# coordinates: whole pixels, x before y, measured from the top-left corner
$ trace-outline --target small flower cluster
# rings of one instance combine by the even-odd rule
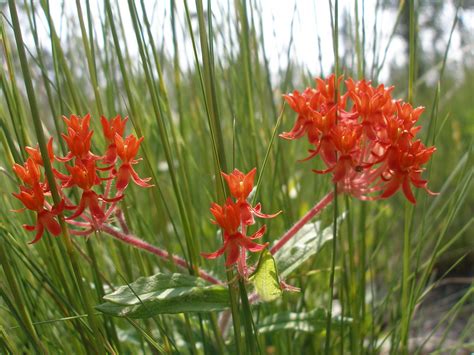
[[[115,209],[116,203],[124,197],[123,192],[128,185],[130,180],[142,187],[151,187],[148,182],[151,178],[141,179],[132,166],[140,160],[135,158],[143,138],[137,139],[133,134],[124,138],[124,134],[127,118],[122,119],[119,115],[109,120],[102,116],[101,120],[104,136],[108,146],[103,156],[94,155],[91,151],[91,140],[94,132],[90,128],[90,114],[81,118],[72,114],[70,118],[62,117],[67,127],[67,134],[61,134],[68,148],[68,152],[65,157],[57,157],[53,151],[53,138],[49,140],[47,147],[51,165],[55,162],[63,163],[68,174],[63,174],[53,166],[53,172],[61,200],[57,206],[52,206],[45,198],[51,195],[50,187],[41,171],[43,161],[38,147],[34,148],[30,147],[25,148],[29,156],[24,165],[14,164],[13,170],[24,185],[20,186],[20,192],[12,194],[22,202],[25,208],[37,212],[36,225],[24,225],[25,230],[36,231],[36,236],[31,243],[35,243],[41,239],[45,229],[56,236],[62,231],[56,217],[65,210],[73,211],[69,217],[65,218],[66,222],[82,228],[81,230],[71,230],[71,233],[78,235],[87,235],[98,229],[111,215]],[[76,187],[81,190],[81,198],[77,205],[73,204],[66,195],[66,189]],[[101,185],[107,181],[102,193],[97,193],[94,188]],[[115,195],[111,196],[112,183],[115,179]],[[100,177],[99,172],[108,173],[107,177]]]
[[[210,210],[215,219],[211,222],[218,225],[222,228],[223,234],[223,246],[215,252],[211,253],[201,253],[205,258],[214,259],[226,252],[227,253],[225,266],[229,267],[237,263],[237,269],[239,273],[243,278],[247,278],[249,272],[246,261],[247,255],[247,250],[251,252],[258,252],[264,249],[269,243],[261,244],[255,243],[254,240],[262,237],[266,230],[266,226],[264,225],[252,235],[246,236],[247,227],[256,223],[254,217],[265,218],[272,218],[277,216],[280,212],[271,215],[262,213],[260,202],[253,207],[248,201],[249,195],[252,191],[256,169],[254,168],[249,173],[245,174],[236,169],[230,174],[221,173],[226,181],[233,199],[230,196],[222,206],[212,202]]]
[[[421,127],[415,125],[424,109],[423,107],[414,108],[408,103],[392,98],[393,87],[386,88],[382,85],[374,87],[366,80],[355,81],[350,78],[345,81],[347,92],[342,95],[338,94],[342,76],[337,79],[332,75],[325,80],[316,78],[316,88],[307,88],[301,93],[297,91],[284,96],[287,103],[298,115],[296,122],[291,131],[280,134],[283,139],[294,140],[306,135],[313,148],[309,150],[310,155],[304,161],[319,155],[326,166],[325,170],[312,170],[319,174],[332,173],[339,192],[348,193],[360,199],[364,200],[390,197],[401,188],[407,199],[412,203],[417,203],[410,185],[424,189],[430,194],[434,194],[427,187],[427,180],[422,179],[421,174],[425,170],[422,166],[428,162],[432,154],[436,151],[436,147],[426,147],[416,136]]]

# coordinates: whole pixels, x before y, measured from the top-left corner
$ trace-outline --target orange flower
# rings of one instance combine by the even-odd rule
[[[149,187],[154,186],[147,183],[152,179],[148,178],[143,179],[138,176],[132,165],[139,161],[134,159],[137,153],[138,153],[139,147],[144,138],[137,139],[134,135],[130,135],[124,139],[119,134],[115,133],[115,141],[117,154],[122,161],[122,163],[117,172],[117,177],[116,188],[120,191],[126,188],[128,185],[130,178],[139,186],[144,187]]]
[[[231,266],[237,263],[237,270],[241,277],[248,278],[248,270],[246,258],[247,251],[254,252],[258,252],[264,249],[269,243],[259,244],[252,240],[262,237],[266,230],[265,224],[255,233],[250,236],[246,235],[247,227],[255,223],[254,216],[262,218],[272,218],[278,215],[281,211],[273,215],[263,214],[261,211],[261,205],[257,204],[254,208],[247,200],[253,188],[254,179],[256,172],[255,168],[246,174],[235,168],[232,173],[228,174],[221,172],[228,185],[231,194],[235,201],[230,196],[222,206],[212,202],[210,210],[215,219],[211,222],[218,225],[223,229],[223,243],[222,247],[213,253],[201,253],[205,258],[214,259],[226,252],[226,266]]]
[[[37,222],[35,226],[24,226],[28,230],[36,230],[37,234],[33,242],[39,241],[45,229],[56,235],[60,233],[60,226],[54,217],[64,209],[73,210],[73,214],[65,219],[69,223],[84,230],[70,229],[71,234],[80,235],[87,235],[100,228],[107,219],[115,211],[116,203],[124,197],[123,191],[127,186],[131,177],[136,184],[145,187],[152,186],[147,183],[150,179],[140,179],[132,166],[141,160],[135,158],[143,138],[138,139],[132,135],[123,139],[127,118],[122,119],[120,115],[108,120],[102,116],[101,120],[104,137],[109,144],[105,155],[97,156],[91,152],[91,140],[94,132],[90,128],[91,115],[81,117],[74,115],[63,118],[67,128],[67,134],[61,134],[69,149],[64,158],[54,156],[52,138],[48,141],[47,148],[49,158],[51,163],[55,160],[61,163],[66,163],[73,160],[73,164],[65,166],[70,175],[63,174],[53,167],[54,176],[60,195],[63,199],[58,207],[50,208],[50,204],[46,201],[45,196],[50,197],[49,183],[41,181],[43,162],[39,148],[25,147],[29,157],[23,165],[14,164],[13,170],[26,186],[20,186],[20,192],[13,195],[27,207],[37,213]],[[81,191],[81,197],[78,204],[74,205],[65,195],[63,189],[77,186]],[[92,189],[106,180],[107,184],[103,188],[104,194],[97,193]],[[105,178],[99,175],[99,171],[109,171],[109,176]],[[110,166],[98,168],[97,163],[101,160]],[[113,195],[112,182],[116,179],[117,190]],[[122,161],[120,166],[116,167],[117,155]],[[90,214],[85,213],[86,209]]]
[[[410,185],[427,190],[427,181],[421,178],[422,167],[435,151],[435,147],[427,148],[415,138],[421,127],[415,125],[424,109],[424,107],[413,108],[410,104],[392,98],[393,87],[386,88],[383,84],[373,88],[370,81],[363,80],[355,81],[350,78],[345,81],[347,93],[339,97],[337,105],[333,99],[342,77],[336,81],[333,74],[326,80],[316,79],[317,89],[307,88],[302,96],[296,91],[291,94],[283,96],[290,106],[298,115],[293,129],[288,133],[281,134],[281,138],[290,139],[299,138],[306,134],[309,142],[313,146],[309,151],[310,155],[304,161],[320,155],[327,169],[313,171],[320,174],[332,173],[339,192],[348,193],[360,199],[367,200],[379,198],[386,198],[392,195],[401,187],[409,202],[416,203]],[[377,197],[373,192],[381,192]]]
[[[429,161],[432,154],[436,151],[435,147],[426,148],[420,140],[413,142],[409,142],[407,147],[398,146],[390,150],[390,152],[387,157],[388,164],[388,168],[382,177],[387,183],[385,184],[381,198],[387,198],[391,196],[401,187],[405,196],[411,203],[415,204],[416,200],[411,189],[411,184],[418,188],[425,189],[431,195],[437,195],[427,188],[427,180],[423,180],[421,177],[422,170],[421,166]]]
[[[12,168],[15,173],[25,184],[29,186],[33,186],[40,183],[41,172],[34,160],[30,156],[27,160],[23,166],[15,163]]]
[[[62,134],[63,138],[66,142],[70,151],[65,157],[57,160],[64,161],[68,161],[75,157],[83,160],[93,158],[97,159],[98,157],[93,156],[90,151],[92,134],[93,136],[93,131],[89,129],[90,115],[88,114],[82,118],[75,115],[71,115],[70,119],[63,116],[63,119],[67,126],[67,130],[68,134]]]
[[[100,180],[96,172],[96,168],[95,161],[89,160],[83,162],[77,160],[75,165],[71,166],[67,165],[66,167],[70,174],[71,174],[68,180],[64,182],[63,187],[66,188],[74,186],[77,186],[84,190],[89,190],[95,185],[100,184]]]
[[[37,165],[43,166],[43,162],[41,154],[39,148],[38,144],[35,148],[29,147],[25,147],[26,152],[27,152]],[[50,161],[52,162],[55,158],[53,150],[53,138],[51,137],[48,142],[47,146],[48,154]]]
[[[248,250],[251,252],[257,252],[263,250],[269,243],[259,244],[252,241],[254,239],[260,238],[264,233],[267,227],[263,226],[255,233],[248,237],[237,230],[241,224],[241,210],[240,206],[229,198],[223,206],[213,203],[210,209],[215,218],[214,223],[219,225],[223,230],[223,234],[224,244],[220,249],[212,253],[201,253],[202,256],[209,259],[214,259],[226,252],[227,252],[226,262],[226,266],[230,266],[238,262],[240,258],[245,258],[245,255],[242,255],[241,250]]]
[[[79,161],[73,166],[66,166],[70,174],[69,180],[64,183],[62,187],[69,187],[76,186],[80,187],[83,191],[79,204],[76,206],[68,206],[68,208],[73,209],[75,208],[75,212],[66,219],[71,220],[81,215],[88,206],[92,216],[96,222],[100,223],[105,219],[106,215],[104,209],[100,206],[99,201],[100,200],[108,202],[116,202],[123,198],[123,194],[115,197],[116,198],[107,198],[92,191],[92,186],[100,184],[101,181],[96,172],[95,160],[88,160],[84,163]]]
[[[61,228],[58,222],[55,218],[57,215],[61,213],[64,207],[63,201],[56,207],[51,208],[50,210],[45,208],[45,202],[43,190],[39,184],[35,184],[32,188],[20,186],[20,193],[13,193],[13,196],[19,199],[27,209],[34,211],[37,213],[36,225],[33,226],[29,225],[23,225],[23,228],[29,231],[37,231],[35,238],[29,243],[31,244],[35,243],[41,239],[45,228],[52,234],[57,237],[61,232]]]
[[[114,164],[117,158],[117,154],[115,140],[115,134],[117,134],[122,138],[124,133],[126,124],[128,117],[123,118],[122,120],[121,115],[117,115],[117,116],[108,120],[103,116],[101,116],[101,122],[103,129],[103,133],[106,140],[109,144],[105,153],[103,161],[104,164]]]
[[[228,185],[231,195],[238,200],[242,201],[247,199],[248,196],[252,190],[255,176],[256,172],[256,167],[249,172],[250,173],[244,174],[237,169],[236,169],[230,174],[221,173]]]
[[[236,169],[230,174],[221,173],[227,183],[232,196],[237,200],[237,203],[241,210],[241,220],[244,225],[252,225],[255,223],[254,219],[254,215],[260,218],[272,218],[277,216],[282,211],[280,211],[275,214],[265,214],[261,212],[261,206],[259,203],[253,208],[247,200],[247,199],[253,188],[254,179],[256,172],[256,167],[249,172],[250,173],[245,174]]]

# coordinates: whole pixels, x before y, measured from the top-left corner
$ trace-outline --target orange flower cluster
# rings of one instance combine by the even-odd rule
[[[436,151],[436,147],[426,147],[416,136],[421,127],[415,125],[424,109],[423,107],[414,108],[408,103],[392,98],[393,87],[386,88],[382,85],[374,87],[366,80],[355,81],[350,78],[345,81],[347,91],[343,95],[339,95],[339,87],[342,80],[342,76],[337,79],[332,75],[325,80],[316,78],[316,88],[307,88],[301,93],[297,91],[284,96],[287,103],[298,115],[296,122],[291,131],[279,135],[283,138],[293,140],[306,135],[313,148],[309,150],[310,155],[304,161],[319,155],[326,166],[325,170],[312,170],[319,174],[332,173],[339,192],[348,193],[363,200],[391,197],[401,188],[407,199],[412,203],[417,203],[410,185],[424,189],[430,194],[434,194],[427,188],[427,180],[422,179],[421,174],[425,170],[422,166],[428,162],[432,154]]]
[[[69,118],[63,117],[67,130],[67,134],[61,134],[69,150],[65,157],[55,156],[53,150],[53,138],[49,140],[47,147],[50,161],[63,163],[69,175],[52,168],[61,199],[60,205],[52,207],[45,198],[51,194],[50,187],[41,172],[43,161],[38,147],[34,148],[30,147],[25,148],[29,156],[24,165],[15,164],[12,169],[24,184],[20,188],[20,193],[12,194],[21,201],[26,209],[37,212],[37,221],[35,226],[24,225],[25,230],[36,231],[36,236],[31,243],[35,243],[41,239],[45,229],[55,236],[60,235],[61,229],[56,217],[66,209],[74,212],[65,220],[70,224],[84,228],[83,230],[71,230],[71,234],[86,235],[98,229],[114,211],[116,203],[124,197],[123,192],[131,180],[141,187],[151,187],[148,182],[151,178],[141,179],[132,167],[140,160],[135,159],[141,142],[144,138],[137,139],[133,134],[123,138],[127,118],[122,119],[120,115],[108,120],[102,116],[101,120],[104,136],[108,145],[106,152],[102,157],[91,153],[91,140],[94,132],[90,128],[90,114],[81,118],[73,114]],[[75,187],[81,189],[81,197],[78,204],[74,205],[65,194],[65,189]],[[95,192],[94,187],[102,185],[104,181],[108,181],[102,194]],[[110,196],[112,184],[115,179],[115,196]],[[100,177],[99,171],[108,172],[108,177]]]
[[[201,253],[205,258],[214,259],[227,252],[226,261],[226,266],[229,267],[236,264],[239,274],[246,279],[248,275],[248,270],[246,261],[247,255],[247,250],[251,252],[258,252],[264,249],[269,243],[261,244],[255,243],[254,240],[262,237],[266,230],[265,224],[256,232],[250,236],[245,235],[248,226],[255,224],[254,216],[261,218],[272,218],[278,215],[280,212],[271,215],[261,213],[261,205],[258,204],[252,207],[248,200],[249,195],[252,191],[256,169],[254,168],[249,173],[245,174],[236,169],[230,174],[221,173],[226,181],[233,199],[229,197],[222,206],[212,202],[210,210],[215,219],[213,223],[219,225],[223,231],[223,246],[215,252],[211,253]]]

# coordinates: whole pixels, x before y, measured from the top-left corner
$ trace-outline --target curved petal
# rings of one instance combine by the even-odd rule
[[[201,253],[201,256],[208,259],[214,259],[218,257],[223,254],[226,248],[226,244],[224,242],[224,244],[221,248],[214,252],[210,253]]]
[[[384,191],[381,195],[380,197],[382,198],[386,198],[390,197],[399,189],[400,185],[400,181],[399,177],[394,176],[386,185]]]
[[[84,212],[86,205],[84,197],[81,197],[81,199],[79,204],[77,207],[76,211],[70,216],[66,218],[66,220],[70,220],[74,219],[79,216]]]
[[[147,182],[151,180],[151,177],[145,178],[144,179],[140,178],[134,169],[130,165],[130,171],[132,178],[135,183],[136,184],[141,187],[150,187],[155,186]]]
[[[117,173],[116,187],[118,191],[121,191],[125,189],[128,185],[130,178],[130,168],[128,164],[122,164]]]
[[[408,178],[409,177],[405,177],[402,185],[403,192],[406,197],[412,204],[416,204],[416,200],[411,189],[410,182]]]
[[[229,243],[228,246],[228,251],[225,264],[227,267],[232,265],[236,263],[239,258],[240,252],[239,248],[240,249],[238,244],[234,242],[235,243]]]
[[[35,238],[27,244],[33,244],[37,242],[42,238],[44,230],[44,228],[42,224],[38,223],[36,227],[37,232]]]
[[[263,244],[258,244],[250,240],[252,239],[245,237],[239,240],[239,244],[246,249],[252,252],[258,252],[264,249],[265,249],[268,244],[268,242]]]
[[[93,193],[88,199],[88,203],[90,211],[92,215],[95,219],[99,221],[103,221],[105,218],[105,214],[101,207],[100,207],[97,194]]]
[[[325,174],[330,172],[333,171],[336,166],[337,165],[333,165],[333,166],[328,168],[324,170],[320,170],[312,169],[313,172],[317,174]]]
[[[313,158],[319,154],[319,152],[321,145],[319,144],[316,149],[309,149],[308,151],[310,154],[305,158],[297,160],[299,162],[304,162],[309,160]]]
[[[73,154],[70,152],[64,157],[56,157],[56,161],[57,160],[60,162],[67,162],[71,160],[73,158]],[[63,134],[63,136],[66,140],[66,136],[65,138]]]
[[[253,240],[253,239],[257,239],[262,237],[266,231],[266,225],[263,225],[262,227],[249,237],[249,238]]]
[[[45,213],[45,214],[40,217],[39,218],[40,223],[52,234],[57,237],[61,232],[61,228],[58,222],[57,222],[52,214],[48,212]]]
[[[27,225],[25,224],[21,226],[23,227],[23,228],[28,231],[34,231],[36,228],[36,226],[31,225]]]
[[[268,219],[269,218],[273,218],[279,215],[283,211],[279,211],[273,214],[265,214],[260,212],[261,208],[261,204],[259,203],[253,208],[252,209],[252,213],[256,216],[260,218],[264,218]]]
[[[99,195],[99,198],[104,201],[110,203],[117,202],[124,198],[125,194],[124,196],[123,194],[112,198],[106,198],[102,195]]]

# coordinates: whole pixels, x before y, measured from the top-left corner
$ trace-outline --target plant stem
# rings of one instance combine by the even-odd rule
[[[331,269],[329,284],[329,300],[327,320],[326,324],[325,353],[327,355],[330,353],[331,331],[334,288],[335,270],[337,246],[337,228],[338,208],[337,201],[338,187],[336,182],[334,185],[334,195],[335,197],[333,213],[333,233],[332,246]],[[335,0],[334,9],[334,17],[332,10],[332,2],[329,0],[331,19],[331,25],[333,32],[334,67],[334,78],[335,82],[334,101],[337,108],[338,106],[339,93],[338,82],[339,59],[338,46],[338,0]],[[338,118],[336,109],[336,125]],[[336,151],[336,159],[339,157]]]
[[[252,354],[252,355],[257,353],[257,349],[256,345],[257,339],[258,334],[256,334],[256,329],[254,329],[252,315],[250,307],[250,304],[246,290],[246,288],[242,278],[239,278],[239,287],[242,305],[245,335],[245,337],[247,348],[247,353]]]
[[[402,348],[401,351],[404,355],[408,353],[408,337],[410,325],[410,320],[412,312],[409,303],[409,297],[410,287],[409,282],[411,249],[410,242],[410,229],[413,210],[413,206],[406,204],[405,211],[404,242],[403,247],[403,263],[401,305],[401,344]]]
[[[337,232],[337,215],[338,211],[337,206],[337,197],[334,204],[334,216],[332,248],[331,267],[330,279],[329,284],[329,302],[327,320],[326,329],[325,350],[325,354],[330,354],[330,343],[332,319],[333,296],[334,286],[335,273],[335,269],[337,246],[336,240]],[[334,188],[335,195],[337,192],[337,186],[335,183]]]
[[[270,250],[271,254],[273,255],[285,245],[296,233],[316,215],[320,212],[333,201],[334,197],[334,192],[332,191],[326,195],[297,222],[276,242]]]
[[[161,258],[166,261],[170,260],[170,256],[168,252],[149,243],[129,233],[125,233],[109,225],[104,224],[99,229],[115,238],[120,240],[136,248],[144,250],[153,254]],[[199,277],[209,282],[214,284],[223,285],[223,282],[212,276],[203,270],[199,270]],[[189,266],[187,262],[182,258],[178,256],[172,254],[172,259],[175,264],[183,269],[189,270]]]

